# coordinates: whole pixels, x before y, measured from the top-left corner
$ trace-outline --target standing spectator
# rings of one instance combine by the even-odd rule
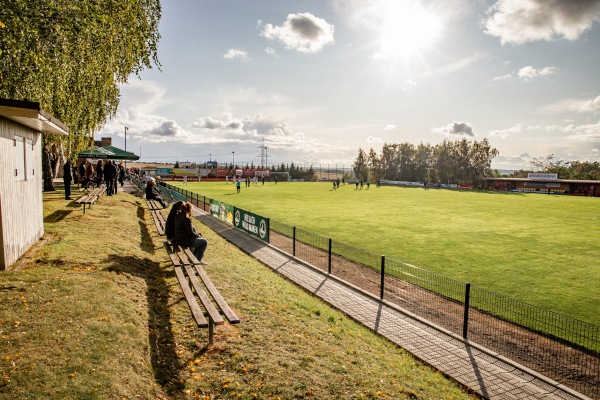
[[[86,182],[86,168],[85,166],[86,162],[84,159],[80,164],[78,168],[79,174],[79,179],[80,187],[83,187]]]
[[[163,208],[166,208],[166,204],[163,199],[158,196],[159,192],[156,188],[155,190],[156,183],[153,179],[147,183],[146,188],[146,199],[149,200],[156,200],[161,204]]]
[[[52,178],[55,178],[57,174],[58,153],[56,144],[52,144],[50,154],[49,153],[50,158],[52,175]]]
[[[118,179],[121,186],[122,188],[124,185],[124,181],[126,173],[122,160],[119,164],[118,173]]]
[[[65,199],[68,200],[72,200],[71,196],[70,198],[71,192],[71,183],[73,179],[71,166],[71,162],[67,156],[63,169],[63,178],[65,190]]]
[[[96,167],[96,183],[99,187],[103,181],[104,176],[103,173],[103,161],[101,160],[99,160]]]
[[[116,165],[112,161],[108,160],[107,164],[104,168],[104,179],[107,185],[107,195],[112,196],[115,192],[115,180],[117,176],[117,172]]]
[[[88,164],[85,171],[85,181],[86,183],[91,180],[93,179],[94,173],[94,168],[91,163],[88,163]]]
[[[208,264],[202,260],[203,257],[208,244],[207,240],[201,237],[201,235],[197,233],[192,224],[191,218],[192,208],[192,204],[188,203],[184,203],[181,207],[180,210],[175,219],[175,240],[178,245],[184,247],[189,247],[192,251],[194,255],[202,265]]]

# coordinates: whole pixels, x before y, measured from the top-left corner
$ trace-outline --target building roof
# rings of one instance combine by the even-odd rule
[[[600,185],[600,180],[582,180],[560,179],[542,179],[520,178],[503,178],[491,177],[487,177],[483,180],[503,181],[508,182],[532,182],[555,183],[591,184]]]
[[[38,102],[23,101],[0,98],[0,116],[11,120],[39,132],[60,135],[67,135],[69,131],[68,127],[50,114],[43,110]]]

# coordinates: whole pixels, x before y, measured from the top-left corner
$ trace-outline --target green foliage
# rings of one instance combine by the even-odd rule
[[[446,140],[434,147],[422,143],[417,146],[407,142],[398,144],[385,144],[379,157],[372,148],[368,156],[361,148],[354,164],[354,171],[357,177],[364,180],[368,177],[375,179],[380,179],[421,182],[441,180],[443,182],[464,183],[479,186],[483,178],[492,174],[491,165],[492,159],[498,155],[498,151],[491,147],[487,139],[484,139],[480,142],[463,139],[453,142]]]
[[[75,153],[88,146],[93,135],[105,122],[107,117],[115,115],[120,99],[119,85],[126,83],[132,73],[137,74],[145,68],[151,68],[153,63],[157,65],[158,26],[161,10],[159,0],[114,0],[99,2],[92,0],[41,0],[33,2],[26,0],[5,0],[0,11],[0,48],[2,52],[0,59],[0,97],[39,102],[41,106],[70,127],[69,146]]]

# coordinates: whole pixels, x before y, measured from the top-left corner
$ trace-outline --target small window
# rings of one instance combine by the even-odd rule
[[[25,162],[25,151],[26,153],[25,145],[25,141],[23,137],[15,136],[13,140],[14,157],[15,161],[14,170],[14,175],[17,181],[24,181],[26,178],[25,173],[26,169]]]

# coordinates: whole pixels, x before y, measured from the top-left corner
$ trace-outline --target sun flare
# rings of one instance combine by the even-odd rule
[[[441,28],[441,24],[439,19],[433,12],[422,7],[417,4],[407,4],[403,2],[394,2],[394,6],[387,10],[382,22],[381,50],[383,53],[396,56],[407,56],[413,53],[418,53],[423,49],[432,45],[439,35]]]

